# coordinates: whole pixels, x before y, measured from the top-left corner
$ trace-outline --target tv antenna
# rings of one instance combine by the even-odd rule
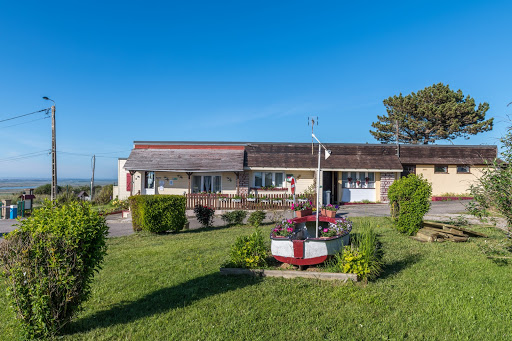
[[[308,127],[311,123],[312,135],[312,155],[314,155],[314,140],[313,138],[314,134],[314,130],[315,122],[318,127],[318,123],[319,119],[318,116],[310,116],[312,117],[308,117]]]

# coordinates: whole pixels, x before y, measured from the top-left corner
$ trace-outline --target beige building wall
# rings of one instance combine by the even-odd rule
[[[473,183],[482,175],[482,169],[486,166],[470,166],[470,173],[457,173],[457,165],[448,165],[448,173],[434,173],[434,165],[416,165],[416,174],[420,176],[420,174],[432,184],[433,196],[449,193],[462,194],[469,193],[469,186]]]
[[[125,163],[126,163],[126,159],[119,159],[118,162],[118,172],[117,177],[118,181],[118,185],[113,187],[113,198],[117,197],[121,200],[125,200],[130,196],[130,192],[126,190],[127,178],[128,171],[127,171],[123,168]]]
[[[183,195],[184,193],[188,193],[189,184],[188,175],[183,172],[155,172],[156,184],[156,194],[162,194]],[[191,176],[191,187],[192,185],[192,180],[194,176],[208,175],[215,176],[221,175],[221,186],[223,194],[236,194],[236,176],[234,172],[224,172],[222,173],[193,173]],[[159,189],[161,181],[163,181],[163,190]],[[170,186],[170,179],[174,183]]]

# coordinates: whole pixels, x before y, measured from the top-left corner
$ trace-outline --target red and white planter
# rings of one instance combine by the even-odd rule
[[[285,237],[271,237],[271,251],[274,258],[281,262],[300,266],[305,265],[314,265],[322,263],[330,257],[339,252],[344,245],[349,245],[350,238],[348,230],[345,234],[338,236],[331,237],[309,238],[305,240],[291,240]],[[316,215],[312,215],[304,217],[291,219],[295,224],[316,220]],[[336,223],[336,219],[323,216],[319,216],[319,221],[324,222]]]

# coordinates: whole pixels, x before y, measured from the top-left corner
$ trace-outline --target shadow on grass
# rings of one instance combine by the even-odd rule
[[[227,225],[218,226],[204,227],[197,228],[193,229],[186,230],[182,230],[179,232],[180,234],[197,233],[212,231],[221,230],[236,226],[236,225],[227,224]]]
[[[260,278],[249,276],[227,276],[219,273],[215,273],[193,279],[175,286],[161,289],[153,292],[135,301],[127,302],[122,302],[114,306],[107,310],[99,311],[87,317],[74,321],[65,327],[63,334],[71,335],[75,333],[80,333],[99,328],[104,328],[120,324],[125,324],[143,318],[162,313],[178,308],[182,308],[187,306],[196,301],[212,296],[256,284],[262,280]]]
[[[408,267],[418,262],[421,258],[421,254],[414,254],[412,255],[408,255],[406,258],[398,260],[388,264],[384,264],[383,268],[383,272],[381,274],[378,278],[381,279],[385,279],[402,271]]]

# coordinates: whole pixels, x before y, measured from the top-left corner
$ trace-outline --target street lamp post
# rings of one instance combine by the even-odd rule
[[[51,201],[55,200],[57,195],[57,168],[56,145],[56,129],[55,114],[56,110],[55,101],[45,96],[43,99],[48,100],[54,102],[51,108],[52,114],[52,174],[51,197]]]
[[[317,178],[316,182],[317,186],[316,193],[316,236],[314,237],[318,238],[319,236],[319,210],[320,212],[319,201],[320,180],[321,160],[321,149],[322,147],[325,151],[325,159],[327,159],[331,154],[331,150],[328,150],[318,139],[313,133],[312,136],[319,144],[318,149],[318,161]]]

